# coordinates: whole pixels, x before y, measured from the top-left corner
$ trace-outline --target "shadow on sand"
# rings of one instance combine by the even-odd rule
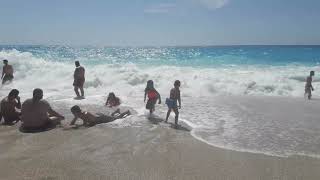
[[[153,124],[160,124],[158,123],[163,122],[163,119],[159,117],[154,116],[150,116],[149,118],[148,116],[148,120]]]
[[[183,125],[178,124],[177,126],[173,123],[167,123],[170,124],[170,127],[176,130],[187,131],[185,132],[189,132],[192,131],[187,128],[182,126]]]

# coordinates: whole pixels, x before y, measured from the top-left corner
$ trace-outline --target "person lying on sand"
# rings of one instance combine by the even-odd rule
[[[21,122],[22,120],[21,130],[24,132],[32,132],[45,131],[45,130],[54,128],[57,124],[60,124],[60,121],[64,119],[64,116],[61,115],[52,109],[50,105],[47,101],[42,99],[43,97],[43,92],[42,90],[37,88],[33,92],[33,97],[32,99],[28,99],[22,104],[21,115]]]
[[[1,102],[1,114],[4,119],[4,124],[11,125],[19,121],[21,113],[16,110],[17,109],[21,109],[20,97],[17,95],[19,95],[19,91],[16,89],[12,89],[14,90],[11,90],[7,97],[3,98]],[[1,118],[0,120],[1,122]]]
[[[74,118],[71,122],[70,125],[74,125],[77,119],[79,118],[83,120],[83,125],[87,127],[90,127],[95,125],[98,124],[111,122],[117,119],[124,118],[130,115],[131,115],[130,111],[128,110],[122,113],[120,113],[120,109],[118,109],[109,116],[107,115],[102,114],[98,114],[98,116],[96,116],[91,113],[86,111],[82,111],[80,107],[76,105],[71,108],[71,111],[74,116]]]

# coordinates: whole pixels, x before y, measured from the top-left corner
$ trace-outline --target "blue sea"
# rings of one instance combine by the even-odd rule
[[[8,59],[9,63],[13,65],[15,73],[15,78],[12,84],[1,87],[0,96],[6,95],[12,87],[20,90],[22,99],[31,97],[32,89],[37,88],[43,88],[45,98],[53,103],[57,101],[72,105],[76,103],[81,105],[90,104],[103,105],[107,95],[111,91],[120,97],[124,106],[130,107],[137,112],[137,116],[132,118],[130,122],[122,121],[117,125],[122,126],[128,126],[137,125],[146,115],[143,101],[144,89],[148,80],[153,80],[164,101],[173,86],[173,82],[178,78],[181,82],[181,91],[183,105],[181,111],[181,121],[192,128],[192,135],[208,143],[222,147],[230,147],[235,150],[243,149],[260,153],[281,155],[302,153],[319,155],[320,151],[314,150],[320,146],[318,142],[313,146],[305,144],[303,138],[298,140],[295,134],[288,134],[292,139],[287,140],[300,147],[284,147],[271,142],[263,142],[264,146],[254,146],[262,139],[254,139],[249,143],[244,143],[246,139],[253,138],[252,133],[245,136],[243,131],[240,139],[231,132],[235,132],[234,125],[245,120],[233,116],[233,110],[226,107],[217,106],[213,100],[217,97],[226,97],[230,96],[243,97],[268,97],[303,98],[305,79],[311,69],[316,72],[314,83],[315,89],[319,86],[320,56],[320,46],[227,46],[181,47],[96,47],[90,46],[82,47],[60,46],[0,45],[0,59]],[[73,81],[74,61],[79,61],[86,69],[85,100],[75,102],[72,83]],[[156,116],[164,117],[167,109],[163,104],[157,106]],[[271,134],[279,134],[282,129],[278,130],[275,124],[267,131]],[[256,119],[245,119],[249,126],[254,124]],[[314,91],[315,97],[320,95],[319,91]],[[259,124],[251,127],[259,129]],[[312,135],[320,135],[315,130]],[[219,138],[228,140],[218,142]],[[253,131],[258,134],[263,132]],[[278,137],[280,142],[282,137]]]

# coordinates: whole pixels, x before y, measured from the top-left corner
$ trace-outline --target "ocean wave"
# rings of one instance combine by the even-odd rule
[[[146,81],[150,79],[154,80],[156,88],[162,93],[167,93],[173,85],[174,80],[178,79],[182,81],[183,96],[199,97],[231,94],[236,95],[297,96],[303,96],[304,90],[304,80],[311,67],[301,66],[280,66],[275,67],[271,66],[266,67],[252,66],[243,66],[208,68],[198,68],[160,65],[162,66],[141,66],[133,63],[121,64],[91,64],[86,62],[85,66],[86,70],[86,79],[85,88],[89,88],[92,93],[100,93],[104,92],[108,89],[112,89],[119,92],[124,95],[137,94],[143,91]],[[60,93],[72,93],[72,87],[74,66],[72,60],[68,61],[54,61],[43,58],[39,58],[28,52],[20,52],[15,50],[0,51],[0,58],[6,58],[14,66],[15,72],[15,80],[10,86],[29,91],[36,87],[40,87],[50,91],[50,89],[59,89]],[[314,83],[316,87],[320,79],[315,79]]]

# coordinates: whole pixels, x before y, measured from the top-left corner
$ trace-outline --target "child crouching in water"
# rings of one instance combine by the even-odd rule
[[[116,97],[114,93],[112,92],[109,93],[109,94],[105,105],[110,107],[119,106],[120,104],[120,98]]]
[[[152,114],[154,110],[155,112],[155,105],[158,99],[158,104],[161,104],[161,99],[160,95],[154,87],[153,81],[152,80],[148,80],[147,85],[145,89],[144,99],[144,103],[146,100],[146,96],[148,96],[148,100],[146,105],[146,109],[149,109],[150,113],[151,114]]]
[[[71,111],[74,116],[74,118],[71,122],[70,125],[74,125],[77,119],[79,118],[83,120],[83,125],[87,127],[90,127],[95,125],[98,124],[111,122],[117,119],[124,118],[132,114],[130,112],[129,110],[125,112],[121,113],[120,114],[120,110],[118,109],[109,116],[108,115],[100,114],[97,116],[94,115],[89,112],[85,111],[82,111],[80,107],[76,105],[71,108]]]

